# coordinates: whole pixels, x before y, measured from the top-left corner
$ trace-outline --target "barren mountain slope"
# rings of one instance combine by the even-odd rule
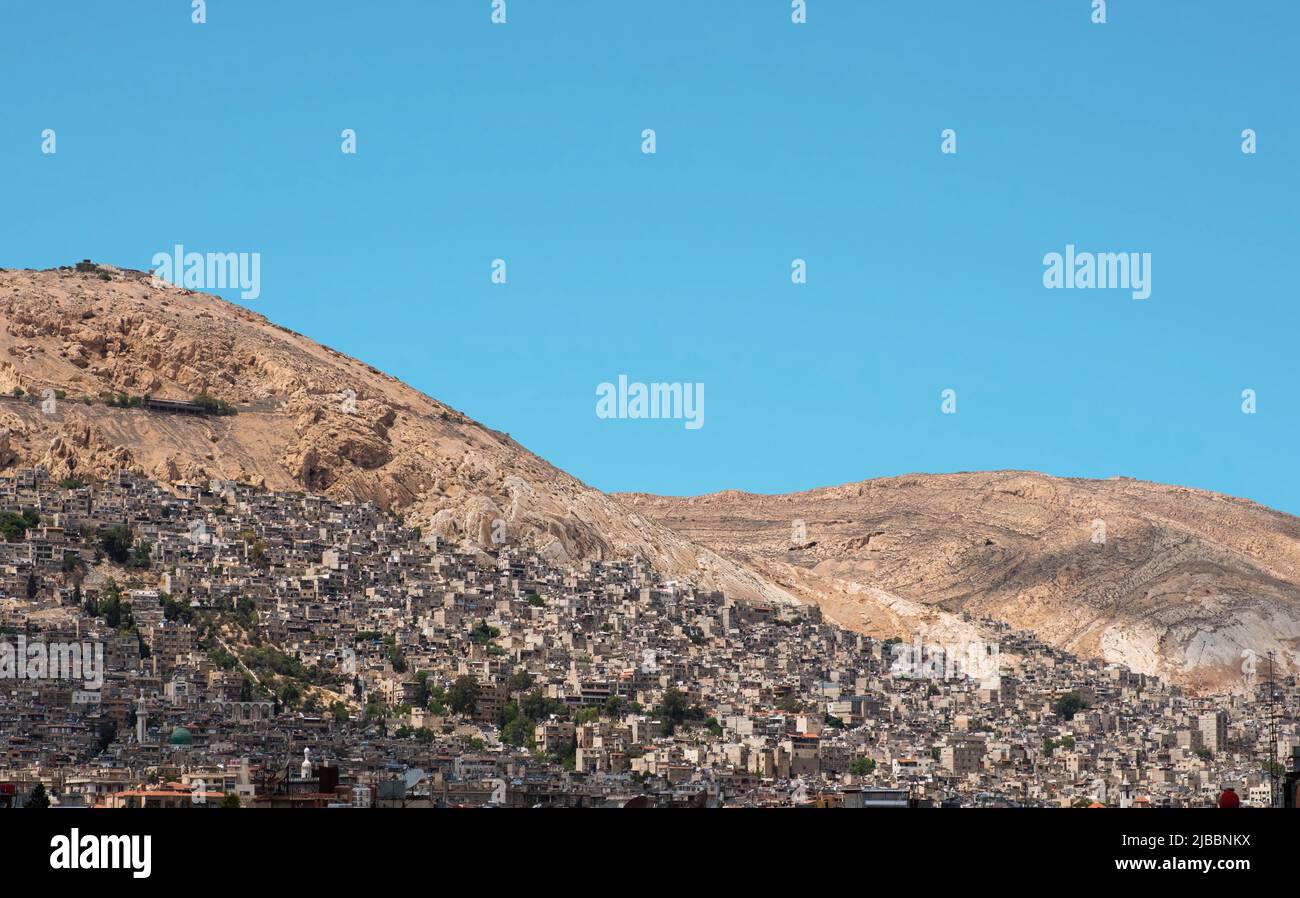
[[[817,601],[843,624],[887,636],[952,623],[952,612],[991,617],[1034,630],[1047,641],[1086,656],[1098,656],[1195,686],[1213,688],[1240,684],[1251,651],[1261,660],[1272,650],[1294,672],[1300,642],[1300,519],[1242,500],[1201,491],[1121,479],[1101,481],[1053,478],[1031,472],[901,476],[788,495],[766,496],[734,492],[690,498],[621,495],[622,502],[749,567],[805,599]],[[806,532],[802,547],[795,547],[795,523],[802,519]]]
[[[65,393],[48,415],[40,402],[0,400],[0,468],[42,463],[58,474],[97,479],[123,468],[168,482],[222,478],[373,501],[445,536],[489,545],[495,519],[504,520],[506,541],[534,544],[557,560],[641,556],[669,575],[690,577],[739,597],[816,602],[845,625],[884,635],[925,633],[943,640],[978,633],[968,615],[995,617],[1033,630],[1052,643],[1202,687],[1240,684],[1244,652],[1277,651],[1293,671],[1300,638],[1300,521],[1240,499],[1126,480],[1080,481],[1011,472],[893,478],[784,496],[727,493],[689,499],[603,495],[538,458],[510,439],[376,370],[215,297],[153,283],[146,273],[103,267],[97,271],[0,271],[0,395]],[[238,407],[234,417],[194,417],[108,406],[99,398],[106,393],[189,399],[204,392]],[[792,526],[798,518],[807,522],[804,546],[791,550]]]
[[[0,467],[44,463],[56,474],[98,479],[118,469],[136,470],[165,482],[218,478],[371,500],[443,535],[489,545],[495,520],[503,519],[505,539],[537,545],[556,560],[642,556],[672,575],[689,576],[737,595],[789,601],[787,596],[726,560],[641,517],[528,452],[517,443],[379,371],[216,297],[153,282],[147,273],[102,266],[98,270],[0,271],[0,394],[10,397],[15,387],[39,398],[56,389],[67,393],[47,415],[40,402],[0,401]],[[106,406],[99,397],[106,392],[187,400],[204,392],[239,408],[233,417],[194,417]]]

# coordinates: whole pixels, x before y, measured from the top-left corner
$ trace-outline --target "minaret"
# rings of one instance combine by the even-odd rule
[[[145,698],[142,690],[137,700],[136,740],[138,744],[143,745],[146,739],[147,725],[147,711],[145,705]]]
[[[304,758],[300,769],[302,779],[310,779],[312,774],[312,765],[309,747],[304,747]]]

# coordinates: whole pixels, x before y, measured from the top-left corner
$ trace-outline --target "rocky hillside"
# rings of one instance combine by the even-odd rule
[[[374,501],[443,536],[489,545],[495,531],[509,542],[528,542],[558,560],[643,556],[667,570],[745,596],[789,601],[789,597],[728,561],[639,516],[523,449],[519,444],[383,373],[220,298],[154,282],[148,273],[100,266],[84,270],[0,270],[0,396],[0,468],[44,463],[56,474],[94,481],[122,468],[167,482],[223,479]],[[233,405],[237,415],[197,417],[109,406],[105,395],[190,400],[203,394]],[[56,396],[51,415],[41,399]]]
[[[1035,631],[1048,642],[1086,656],[1097,656],[1205,689],[1240,685],[1253,653],[1260,671],[1270,650],[1293,672],[1300,647],[1300,519],[1239,499],[1201,491],[1122,479],[1101,481],[1053,478],[1031,472],[901,476],[775,497],[733,492],[690,498],[620,495],[625,504],[742,564],[805,600],[817,601],[844,625],[883,635],[910,633],[922,627],[938,639],[977,632],[964,618],[992,617]]]
[[[538,458],[512,440],[375,369],[215,297],[153,282],[148,273],[90,266],[42,272],[0,269],[0,468],[43,463],[57,475],[95,480],[125,468],[168,482],[217,478],[373,501],[442,536],[488,545],[496,534],[537,547],[557,561],[642,556],[671,576],[689,577],[742,598],[815,602],[846,626],[890,637],[923,630],[935,639],[978,637],[977,617],[999,618],[1036,631],[1050,643],[1206,688],[1240,685],[1245,652],[1277,651],[1293,671],[1300,641],[1300,520],[1232,497],[1126,480],[1082,481],[1011,472],[892,478],[783,496],[729,493],[693,498],[604,495]],[[105,396],[190,400],[203,395],[232,404],[237,415],[189,416],[107,404]]]

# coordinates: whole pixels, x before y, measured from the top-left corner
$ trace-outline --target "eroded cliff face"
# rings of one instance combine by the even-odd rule
[[[1300,520],[1229,496],[1125,480],[1085,481],[1014,472],[891,478],[783,496],[758,496],[734,492],[691,498],[603,495],[537,457],[506,436],[370,367],[213,296],[154,283],[147,274],[104,266],[94,271],[0,271],[0,395],[22,389],[28,399],[0,401],[0,468],[44,463],[54,474],[96,481],[124,468],[167,482],[221,479],[369,500],[445,537],[490,545],[495,536],[535,546],[558,562],[641,556],[671,576],[688,577],[741,598],[814,602],[846,626],[889,637],[923,630],[939,638],[975,638],[980,630],[970,617],[988,616],[1034,630],[1051,643],[1205,689],[1239,685],[1250,657],[1273,651],[1293,671],[1300,643]],[[194,417],[107,406],[103,394],[185,399],[204,393],[237,407],[233,417]],[[796,520],[805,521],[806,536],[791,545]],[[51,414],[42,402],[58,391]]]
[[[45,464],[54,474],[98,481],[120,469],[135,471],[168,483],[216,478],[372,501],[446,537],[490,545],[494,536],[537,546],[556,561],[641,556],[667,571],[746,597],[789,602],[791,598],[752,573],[625,509],[615,501],[538,458],[506,436],[368,366],[216,297],[154,282],[147,273],[102,266],[95,270],[0,271],[0,394],[22,389],[29,401],[0,401],[0,466]],[[204,393],[238,408],[234,416],[196,417],[110,407],[101,398],[107,394],[187,400]],[[43,411],[43,400],[58,390],[52,415]]]
[[[1300,643],[1300,519],[1242,500],[1201,491],[1121,479],[1103,481],[1062,479],[1022,471],[945,475],[910,475],[780,496],[728,493],[685,499],[623,494],[623,503],[738,562],[806,600],[818,601],[843,624],[881,635],[905,634],[919,627],[953,630],[962,616],[995,618],[1032,630],[1054,645],[1205,689],[1238,685],[1255,657],[1261,670],[1268,651],[1277,652],[1280,668],[1295,670]]]

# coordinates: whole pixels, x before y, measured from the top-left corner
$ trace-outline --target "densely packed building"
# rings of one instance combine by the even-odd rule
[[[370,505],[219,482],[163,486],[125,473],[102,485],[52,480],[40,467],[0,477],[0,793],[0,804],[22,804],[38,787],[59,804],[103,806],[658,806],[907,805],[1193,806],[1210,804],[1230,784],[1248,805],[1267,805],[1297,743],[1297,680],[1256,671],[1253,691],[1200,698],[1152,677],[1071,656],[993,621],[972,622],[996,636],[993,667],[978,674],[915,641],[870,638],[825,620],[816,606],[761,606],[661,578],[643,562],[619,560],[560,565],[503,538],[489,550],[448,543]],[[84,664],[70,675],[65,663],[73,646]]]

